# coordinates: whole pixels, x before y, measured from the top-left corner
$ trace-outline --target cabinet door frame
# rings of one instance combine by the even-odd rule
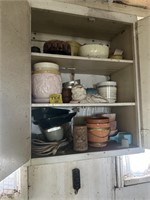
[[[140,80],[139,84],[140,86],[140,97],[141,102],[140,106],[141,120],[141,131],[142,147],[145,148],[150,149],[150,93],[149,88],[150,80],[149,82],[150,69],[149,64],[150,66],[150,44],[149,40],[150,28],[150,17],[147,17],[137,21],[136,27],[137,25],[137,29],[138,53],[138,60]]]

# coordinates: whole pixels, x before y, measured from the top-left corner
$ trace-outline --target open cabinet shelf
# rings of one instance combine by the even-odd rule
[[[63,82],[67,82],[69,74],[73,72],[76,76],[81,77],[81,83],[88,89],[88,84],[92,83],[94,87],[95,83],[104,80],[111,80],[117,82],[117,101],[114,103],[91,103],[87,104],[83,103],[74,103],[76,104],[68,103],[57,104],[43,103],[31,103],[31,109],[35,110],[38,109],[47,109],[51,107],[59,109],[67,108],[71,111],[77,111],[76,115],[71,122],[71,126],[83,123],[85,117],[95,114],[104,113],[116,113],[117,129],[121,132],[129,132],[132,134],[133,138],[132,144],[127,148],[122,148],[119,143],[111,145],[110,140],[105,148],[88,147],[88,151],[84,153],[78,153],[74,151],[72,147],[61,154],[45,158],[38,158],[34,155],[31,163],[47,163],[60,162],[103,157],[120,155],[132,153],[137,153],[142,151],[140,137],[139,113],[138,70],[137,71],[135,36],[134,24],[137,20],[132,16],[127,16],[121,15],[121,17],[115,13],[110,17],[109,13],[98,12],[95,10],[88,17],[88,14],[80,13],[80,14],[61,11],[42,10],[34,8],[32,9],[31,28],[32,36],[31,40],[32,46],[40,47],[41,53],[31,52],[31,62],[32,68],[35,63],[42,62],[50,62],[58,64],[61,72]],[[123,58],[122,60],[107,58],[105,59],[101,58],[97,58],[55,54],[43,53],[43,46],[45,42],[51,40],[60,40],[64,41],[75,40],[81,44],[93,42],[103,42],[109,45],[111,53],[118,49],[123,50]]]
[[[44,104],[45,103],[38,104],[40,103],[32,103],[32,108],[37,107],[37,108],[40,107],[120,107],[131,106],[135,106],[135,103],[133,102],[125,102],[121,103],[103,103],[99,104],[101,103],[97,104],[80,104],[82,103],[78,104],[65,103],[61,104],[50,104],[46,103]]]
[[[108,157],[113,156],[119,156],[129,154],[134,154],[143,152],[145,151],[141,148],[133,146],[129,147],[131,148],[119,148],[121,147],[115,148],[115,147],[111,149],[112,148],[104,148],[90,149],[92,150],[87,152],[81,153],[73,152],[69,154],[65,155],[60,155],[44,157],[36,158],[33,157],[31,160],[30,165],[42,165],[49,164],[60,163],[69,162],[85,160],[92,159],[96,159]]]
[[[59,55],[40,53],[33,53],[31,54],[32,64],[34,64],[38,62],[52,62],[57,63],[60,67],[61,72],[68,72],[68,73],[72,70],[76,70],[74,71],[78,74],[98,74],[109,75],[121,69],[130,65],[131,64],[133,64],[133,60],[123,60],[109,59],[104,59],[87,57],[73,56]]]

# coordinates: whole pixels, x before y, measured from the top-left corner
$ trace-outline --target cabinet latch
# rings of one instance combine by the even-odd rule
[[[79,189],[81,188],[80,179],[80,170],[78,168],[74,168],[72,171],[73,185],[74,190],[75,194],[77,194]]]

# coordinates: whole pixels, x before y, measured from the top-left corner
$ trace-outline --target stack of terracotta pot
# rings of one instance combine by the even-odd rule
[[[86,118],[87,125],[88,131],[88,141],[90,146],[97,147],[103,147],[107,145],[109,133],[110,133],[110,127],[109,118],[105,117],[88,117],[90,118]]]

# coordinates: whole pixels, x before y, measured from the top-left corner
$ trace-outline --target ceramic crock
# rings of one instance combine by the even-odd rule
[[[59,70],[59,66],[58,65],[54,63],[43,62],[41,63],[36,63],[33,68],[32,79],[32,91],[33,101],[36,102],[49,102],[49,98],[51,94],[61,94],[62,90],[62,82]]]

